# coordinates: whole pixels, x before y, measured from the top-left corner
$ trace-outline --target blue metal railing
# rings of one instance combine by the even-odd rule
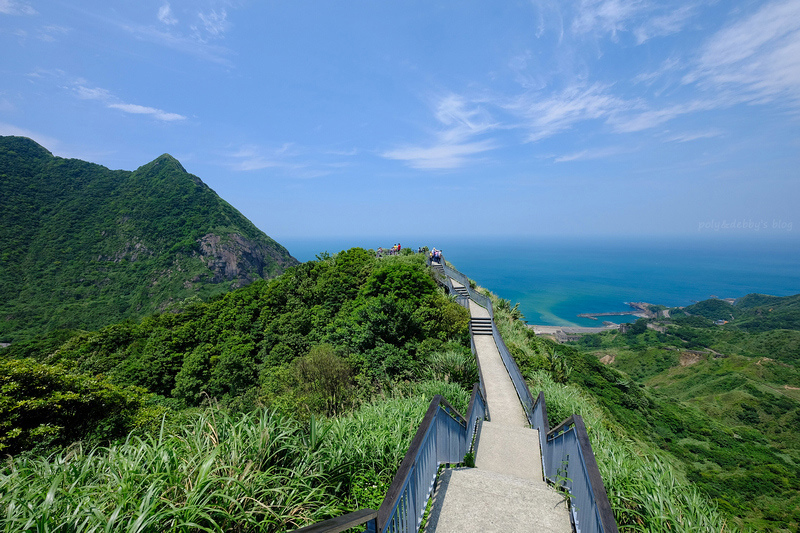
[[[453,286],[450,277],[446,275],[442,267],[441,271],[433,266],[440,263],[434,263],[430,257],[426,258],[427,265],[432,268],[430,269],[437,283],[444,287],[447,294],[455,297],[457,303],[463,307],[469,310],[469,298],[458,293]],[[443,268],[444,261],[442,257],[442,266]]]
[[[378,511],[364,509],[302,528],[293,533],[332,533],[343,531],[342,524],[346,524],[350,527],[366,524],[366,533],[417,533],[420,525],[441,464],[461,463],[467,451],[472,451],[473,442],[479,422],[489,415],[480,384],[475,383],[470,401],[467,416],[463,416],[438,394],[434,397],[422,421]]]
[[[571,496],[570,506],[576,531],[583,533],[617,533],[617,527],[582,417],[575,414],[565,420],[553,429],[549,429],[544,394],[540,393],[534,406],[535,427],[539,430],[544,472],[548,481],[568,491]]]
[[[493,337],[507,371],[514,385],[531,427],[539,430],[540,447],[542,455],[543,471],[546,480],[569,492],[572,517],[576,531],[580,533],[617,533],[617,527],[582,418],[578,415],[571,416],[552,430],[549,429],[543,392],[535,401],[515,361],[500,335],[494,320],[492,320]],[[467,287],[473,300],[487,309],[490,316],[494,317],[492,304],[489,298],[471,288],[467,277],[441,261],[446,275]]]
[[[461,462],[466,452],[466,420],[453,409],[441,396],[437,395],[432,402],[406,456],[403,461],[379,511],[378,518],[379,532],[415,532],[419,529],[427,502],[434,485],[439,464]]]
[[[445,259],[442,257],[441,261],[446,277],[454,279],[464,286],[467,290],[471,299],[479,305],[486,308],[491,318],[494,316],[490,298],[474,289],[471,285],[469,278],[457,270],[447,266]]]

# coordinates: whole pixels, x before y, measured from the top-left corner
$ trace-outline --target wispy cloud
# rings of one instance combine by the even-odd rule
[[[631,151],[631,147],[609,147],[603,148],[586,149],[573,153],[556,157],[554,158],[554,162],[558,163],[563,162],[568,162],[584,160],[591,160],[602,159],[629,152]]]
[[[293,143],[285,143],[280,146],[271,148],[253,144],[244,145],[225,154],[226,165],[234,171],[249,172],[267,169],[271,169],[293,178],[308,179],[323,177],[338,171],[345,166],[339,162],[320,162],[316,156],[308,150]]]
[[[158,20],[164,24],[169,25],[174,25],[178,23],[178,20],[173,14],[169,3],[166,3],[159,8],[157,15]]]
[[[400,160],[406,162],[410,167],[418,169],[453,169],[462,167],[469,163],[474,155],[491,150],[497,147],[490,141],[481,141],[471,143],[449,144],[445,143],[427,147],[413,146],[398,148],[384,152],[382,156],[388,159]]]
[[[166,121],[171,121],[186,120],[185,116],[179,114],[166,112],[162,110],[150,107],[134,104],[116,103],[114,104],[108,104],[108,108],[117,109],[132,114],[140,114],[149,115],[159,120]]]
[[[680,60],[674,57],[670,57],[662,62],[658,69],[654,71],[641,73],[634,77],[632,81],[635,83],[642,83],[646,85],[651,85],[662,78],[666,75],[676,73],[681,66]]]
[[[611,94],[606,86],[595,84],[587,87],[577,85],[569,87],[555,94],[543,95],[538,93],[526,94],[512,99],[505,105],[506,109],[521,118],[525,127],[529,130],[528,141],[537,141],[551,136],[571,128],[576,123],[588,120],[606,119],[625,110],[631,109],[635,105]]]
[[[684,0],[664,0],[657,2],[649,0],[583,0],[567,2],[559,2],[551,0],[533,0],[539,15],[536,36],[540,37],[549,30],[557,34],[560,42],[566,37],[589,38],[593,40],[608,38],[617,42],[622,33],[631,33],[636,40],[636,44],[641,44],[653,38],[667,36],[681,31],[698,11],[698,4],[696,0],[688,3]]]
[[[216,38],[220,37],[229,29],[230,25],[227,19],[227,13],[225,9],[217,10],[211,10],[207,12],[198,12],[197,15],[203,26],[194,26],[192,27],[201,40],[204,38],[203,31],[209,38]]]
[[[185,120],[185,116],[175,113],[167,112],[160,109],[129,103],[123,102],[109,91],[105,89],[97,87],[89,87],[85,85],[85,80],[79,80],[73,84],[71,89],[76,96],[82,99],[89,100],[96,100],[102,102],[107,108],[116,109],[131,114],[136,114],[147,115],[161,121],[170,122]]]
[[[4,97],[0,97],[0,112],[10,112],[15,110],[15,107],[9,100]]]
[[[170,31],[159,29],[152,26],[127,23],[120,23],[119,27],[130,34],[135,38],[161,46],[219,64],[230,66],[229,57],[232,53],[228,48],[210,43],[207,39],[200,38],[194,33],[186,35],[176,30]]]
[[[604,34],[610,34],[613,38],[619,32],[627,29],[631,19],[647,8],[648,4],[642,0],[581,0],[572,24],[573,32],[579,34],[589,33]]]
[[[671,134],[665,139],[670,142],[677,142],[681,143],[704,139],[719,137],[725,134],[723,131],[718,129],[710,129],[701,131],[688,132],[677,134]]]
[[[425,145],[406,145],[385,151],[381,154],[384,158],[403,161],[410,167],[420,169],[452,169],[462,167],[471,161],[471,156],[497,148],[494,141],[487,139],[479,140],[475,138],[499,127],[491,118],[487,111],[476,102],[470,101],[459,95],[447,94],[438,100],[434,114],[441,127],[434,135],[434,141]]]
[[[640,112],[620,114],[611,117],[609,121],[617,132],[624,133],[628,133],[637,132],[653,128],[661,125],[680,116],[693,113],[700,111],[705,111],[717,108],[721,102],[717,100],[696,100],[685,102],[672,105],[661,108],[649,109]]]
[[[740,101],[769,101],[781,98],[787,98],[796,104],[800,103],[800,3],[795,0],[782,0],[768,3],[755,12],[725,28],[710,38],[703,47],[692,71],[684,77],[684,84],[697,83],[701,88],[718,91],[733,91]]]
[[[287,143],[278,148],[272,149],[266,149],[253,145],[245,145],[230,153],[229,157],[232,161],[231,168],[240,171],[248,171],[259,170],[267,168],[284,167],[290,165],[289,160],[296,154],[292,144]]]
[[[26,2],[11,0],[0,0],[0,14],[13,15],[37,15],[38,13],[31,5]]]
[[[682,30],[690,19],[696,14],[697,6],[693,5],[686,5],[675,8],[668,6],[669,11],[665,14],[648,17],[636,28],[633,31],[638,45],[656,37],[661,37],[677,33]]]
[[[113,20],[112,23],[135,38],[209,61],[230,66],[231,50],[217,43],[223,39],[232,26],[228,18],[227,7],[230,3],[223,0],[211,2],[212,6],[207,9],[194,11],[190,13],[186,9],[180,10],[180,20],[169,2],[162,3],[155,15],[156,22],[142,23],[126,20]]]
[[[59,40],[59,38],[66,36],[71,32],[71,28],[57,25],[47,25],[40,28],[37,34],[37,38],[46,42],[55,42]]]

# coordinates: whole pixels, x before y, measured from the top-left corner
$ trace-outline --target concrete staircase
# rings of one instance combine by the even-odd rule
[[[446,469],[439,477],[425,531],[443,533],[499,532],[570,533],[572,528],[565,498],[543,480],[542,465],[538,431],[529,428],[522,406],[491,334],[491,320],[486,309],[470,301],[472,333],[481,367],[491,421],[482,422],[476,439],[475,468]]]

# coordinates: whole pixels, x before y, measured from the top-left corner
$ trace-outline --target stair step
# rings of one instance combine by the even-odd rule
[[[446,469],[440,476],[425,533],[461,533],[501,531],[511,533],[573,533],[564,496],[542,482],[536,483],[476,469]]]
[[[470,323],[472,334],[477,335],[493,335],[492,319],[488,318],[472,318]]]
[[[539,482],[543,480],[541,456],[538,430],[522,427],[518,427],[489,422],[482,422],[475,458],[477,468],[503,475]]]

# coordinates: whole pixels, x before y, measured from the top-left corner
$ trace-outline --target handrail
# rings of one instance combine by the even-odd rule
[[[337,533],[345,529],[367,523],[366,533],[391,532],[417,533],[420,525],[441,464],[461,463],[467,451],[472,451],[472,445],[479,421],[483,419],[487,412],[485,397],[481,392],[481,387],[477,382],[473,388],[466,419],[440,395],[434,396],[405,456],[398,469],[378,511],[363,509],[301,528],[292,533]]]
[[[415,533],[419,530],[426,506],[434,485],[440,464],[462,462],[469,445],[471,445],[475,423],[480,415],[481,404],[485,407],[485,399],[481,396],[479,388],[474,386],[467,418],[463,417],[439,395],[434,397],[388,490],[378,512],[378,529],[379,533],[396,532]]]
[[[472,449],[479,422],[489,417],[482,371],[474,341],[470,335],[472,352],[478,366],[479,382],[474,383],[466,418],[439,395],[434,396],[378,511],[375,522],[363,521],[368,523],[367,533],[379,532],[383,533],[392,532],[417,533],[441,463],[461,463],[466,453]],[[339,531],[336,518],[306,527],[293,533],[335,533]],[[436,281],[448,288],[450,294],[456,294],[447,274],[441,276],[434,274]],[[362,512],[367,516],[369,510],[361,510],[337,518],[344,520],[358,518]],[[469,307],[468,299],[462,297],[462,306]],[[426,260],[430,267],[432,261]],[[468,282],[464,285],[469,288]]]
[[[312,524],[293,531],[292,533],[339,533],[348,529],[367,523],[366,533],[373,533],[377,531],[377,521],[378,511],[371,509],[363,509]]]
[[[450,277],[445,274],[443,268],[441,272],[433,267],[433,261],[430,257],[426,257],[426,264],[430,267],[436,282],[443,286],[447,294],[455,297],[457,303],[469,310],[469,298],[456,292],[452,284]],[[443,258],[441,263],[435,263],[438,265],[444,267]]]
[[[484,400],[485,408],[485,420],[491,420],[490,414],[488,408],[488,403],[485,402],[487,395],[484,382],[482,368],[480,361],[477,355],[477,348],[474,341],[474,336],[470,334],[470,343],[471,351],[476,362],[478,370],[478,374],[479,378],[478,384],[480,388],[480,394]]]
[[[550,482],[558,485],[569,491],[575,528],[578,533],[617,533],[618,529],[599,470],[584,423],[579,415],[573,415],[550,431],[547,419],[544,396],[541,392],[535,401],[514,359],[504,342],[495,323],[491,299],[470,288],[469,280],[464,274],[449,266],[442,260],[445,274],[465,285],[474,301],[485,307],[492,318],[492,333],[499,352],[532,428],[539,429],[539,434],[544,476]],[[570,456],[580,459],[570,461]]]
[[[571,504],[576,531],[587,532],[618,533],[617,526],[582,417],[575,413],[550,430],[547,417],[544,394],[540,392],[534,407],[537,420],[535,427],[539,430],[545,476],[549,481],[568,491],[572,497]],[[569,460],[570,456],[577,457],[579,461]]]
[[[486,308],[492,320],[494,316],[490,298],[475,290],[471,285],[468,277],[454,268],[448,266],[443,256],[442,255],[441,263],[446,275],[446,277],[455,279],[464,286],[467,290],[471,299],[481,306]]]

